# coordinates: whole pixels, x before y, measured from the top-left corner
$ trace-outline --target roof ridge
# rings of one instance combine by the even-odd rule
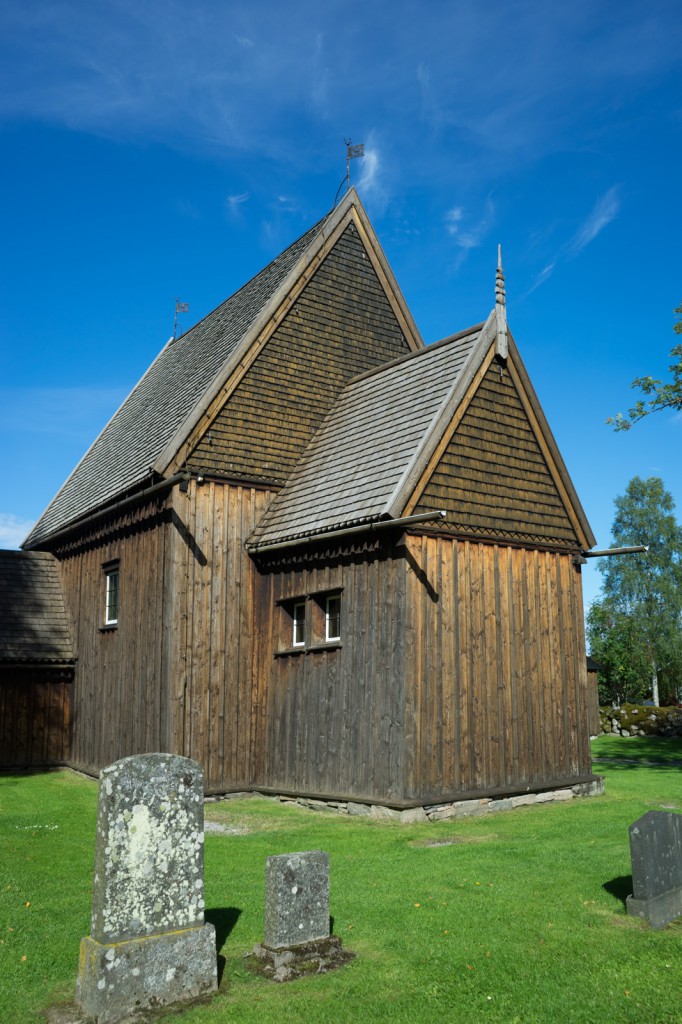
[[[165,347],[174,347],[186,338],[210,317],[236,298],[246,289],[258,280],[263,274],[282,260],[309,235],[313,236],[323,229],[324,224],[334,212],[332,208],[310,228],[303,232],[285,249],[263,266],[246,281],[176,339],[172,339]]]

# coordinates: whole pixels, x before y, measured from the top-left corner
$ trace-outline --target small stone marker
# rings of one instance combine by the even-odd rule
[[[646,918],[652,927],[661,928],[682,914],[682,814],[662,811],[649,811],[629,827],[629,834],[633,881],[633,894],[627,897],[626,906],[629,914]]]
[[[149,754],[122,759],[101,771],[90,935],[81,941],[77,998],[84,1011],[102,1024],[114,1023],[135,1011],[193,999],[217,989],[217,962],[214,927],[204,923],[203,874],[203,775],[198,763],[175,755]]]
[[[327,853],[322,851],[309,851],[268,857],[266,863],[266,889],[264,945],[271,949],[282,949],[326,939],[330,937],[329,894],[329,858]]]

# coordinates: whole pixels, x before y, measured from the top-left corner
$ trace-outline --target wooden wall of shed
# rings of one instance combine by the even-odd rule
[[[424,536],[408,538],[410,566],[408,571],[405,796],[434,803],[446,795],[554,785],[591,774],[581,576],[570,555]]]
[[[257,617],[255,597],[256,568],[243,547],[272,497],[271,491],[213,481],[198,484],[192,479],[187,493],[173,491],[172,574],[169,596],[172,606],[171,747],[203,764],[205,789],[215,791],[247,787],[253,784],[254,722],[258,703],[262,698],[255,685],[260,644],[258,633],[266,628]]]
[[[258,674],[258,694],[254,756],[254,776],[259,786],[280,792],[381,801],[401,800],[403,769],[403,732],[405,641],[405,570],[403,552],[387,549],[365,555],[359,547],[356,552],[303,562],[301,568],[274,569],[259,576],[259,623],[269,639]],[[299,597],[323,594],[339,590],[341,594],[341,646],[308,643],[306,651],[283,651],[290,646],[291,628],[287,613],[287,601]]]
[[[168,663],[168,596],[165,592],[170,524],[160,502],[135,510],[56,551],[62,576],[65,602],[72,621],[74,649],[78,655],[72,705],[72,747],[70,763],[83,771],[96,772],[119,758],[139,753],[169,750]],[[103,565],[117,558],[120,562],[119,618],[117,628],[103,629],[105,589]]]
[[[30,666],[16,666],[2,665],[0,669],[0,770],[55,766],[65,764],[69,755],[69,738],[70,706],[73,675],[73,668],[60,669],[44,665]]]

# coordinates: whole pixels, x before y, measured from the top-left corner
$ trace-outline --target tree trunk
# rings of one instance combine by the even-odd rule
[[[657,667],[655,661],[652,665],[652,699],[655,706],[659,707],[659,695],[658,680]]]

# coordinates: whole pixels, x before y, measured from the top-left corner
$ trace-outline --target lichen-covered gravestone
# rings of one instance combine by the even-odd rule
[[[630,826],[629,831],[633,881],[633,894],[627,898],[626,905],[629,914],[646,918],[653,928],[661,928],[682,914],[682,815],[663,811],[649,811]]]
[[[77,998],[84,1011],[102,1024],[118,1021],[136,1010],[194,999],[217,989],[217,963],[214,927],[204,923],[203,875],[203,775],[198,763],[175,755],[149,754],[119,760],[101,772],[90,936],[81,941]]]
[[[267,857],[266,866],[265,946],[274,949],[291,947],[328,938],[330,933],[329,898],[329,855],[321,850]]]

